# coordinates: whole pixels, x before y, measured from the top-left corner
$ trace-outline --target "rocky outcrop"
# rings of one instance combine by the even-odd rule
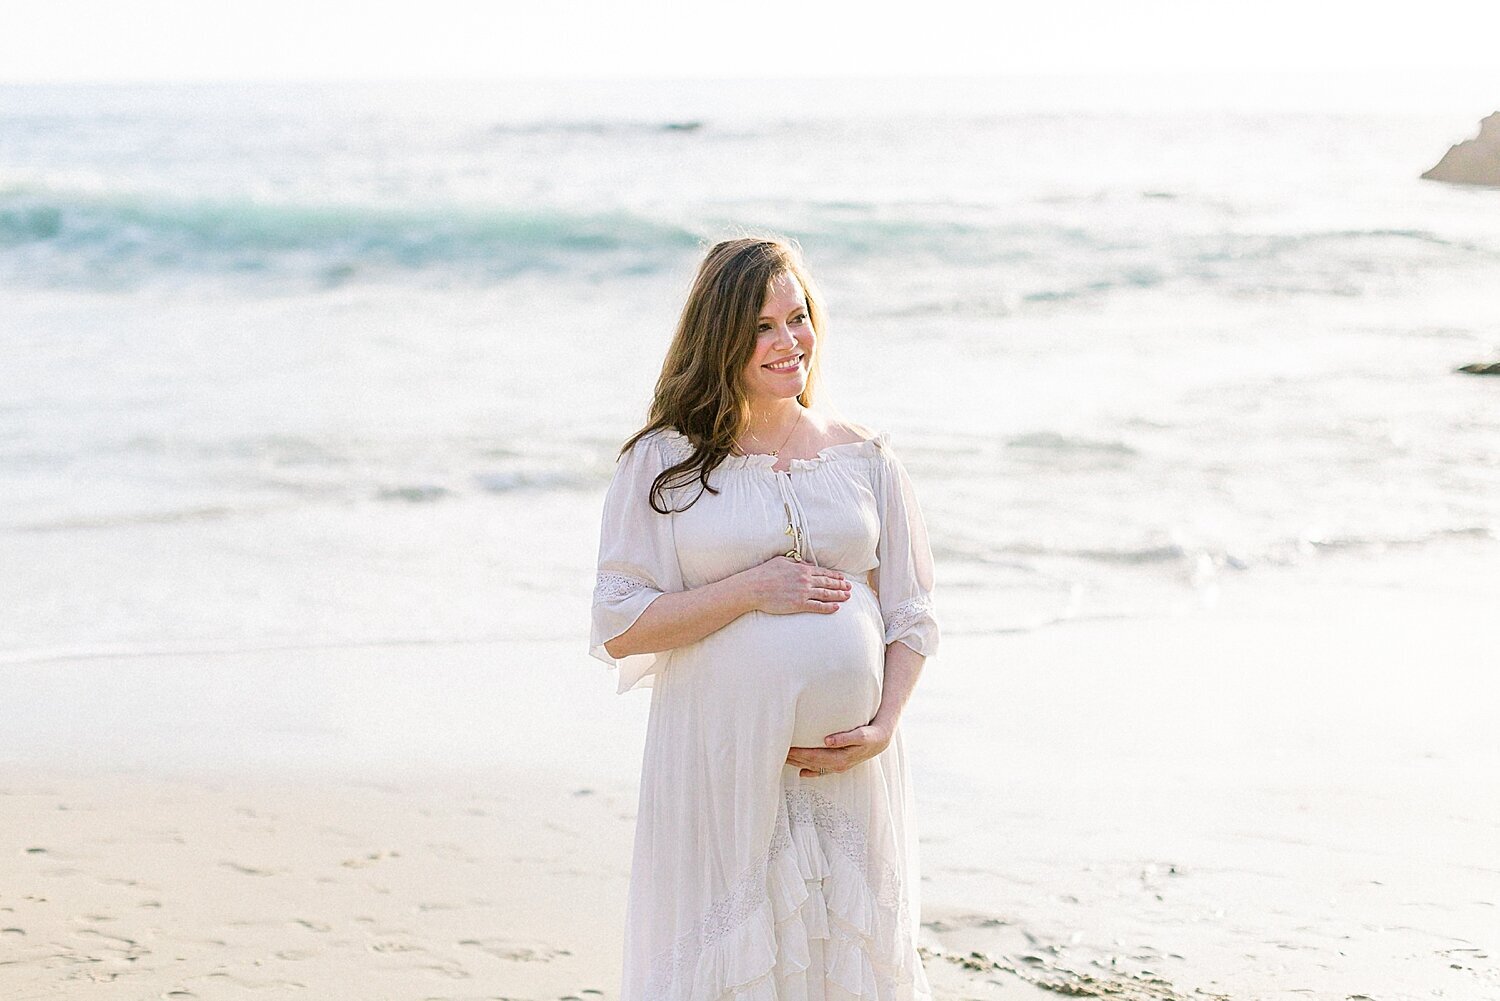
[[[1466,364],[1459,367],[1456,371],[1461,373],[1485,375],[1500,375],[1500,362],[1495,362],[1485,363],[1481,362]]]
[[[1481,120],[1478,137],[1453,145],[1436,165],[1420,176],[1425,179],[1467,184],[1500,186],[1500,112],[1495,112]]]

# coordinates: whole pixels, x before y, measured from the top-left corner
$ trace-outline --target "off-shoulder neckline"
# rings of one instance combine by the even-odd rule
[[[890,437],[886,431],[877,431],[873,437],[826,446],[810,458],[793,457],[789,461],[789,469],[806,469],[822,464],[874,455],[878,449],[888,446]],[[778,473],[789,471],[772,469],[779,457],[766,453],[752,453],[744,455],[729,454],[722,462],[721,468],[746,469],[763,469]],[[674,428],[662,428],[659,433],[681,449],[687,449],[689,454],[692,447],[691,441],[685,434]]]

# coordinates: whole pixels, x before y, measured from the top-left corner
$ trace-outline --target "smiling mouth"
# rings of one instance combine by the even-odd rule
[[[769,363],[761,367],[776,372],[788,372],[797,370],[803,357],[801,353],[792,358],[786,359],[778,363]]]

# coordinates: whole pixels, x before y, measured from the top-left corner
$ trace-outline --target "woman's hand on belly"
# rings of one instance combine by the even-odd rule
[[[809,611],[833,613],[849,596],[853,586],[841,572],[779,555],[742,572],[750,584],[756,607],[762,611],[773,614],[790,614]]]
[[[800,766],[800,777],[812,777],[845,771],[881,753],[890,743],[893,734],[883,725],[872,722],[843,732],[832,734],[825,738],[825,747],[791,747],[786,760],[788,764]]]

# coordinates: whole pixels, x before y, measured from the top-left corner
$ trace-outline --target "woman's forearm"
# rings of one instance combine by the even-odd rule
[[[634,654],[662,651],[693,643],[714,632],[756,607],[756,597],[745,574],[736,574],[719,581],[677,592],[667,592],[654,599],[627,630],[604,644],[607,652],[617,658]]]
[[[925,662],[925,657],[913,650],[903,642],[897,640],[888,645],[886,649],[880,706],[872,722],[886,728],[888,732],[893,732],[906,703],[910,697]]]

